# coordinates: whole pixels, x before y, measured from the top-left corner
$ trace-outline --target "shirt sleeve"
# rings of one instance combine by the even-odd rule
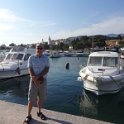
[[[32,56],[30,56],[28,60],[27,68],[28,66],[28,68],[32,67]]]
[[[49,59],[50,58],[46,57],[46,67],[50,67],[50,64]]]

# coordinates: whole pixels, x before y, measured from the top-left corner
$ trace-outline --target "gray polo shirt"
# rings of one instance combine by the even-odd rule
[[[30,67],[34,69],[33,70],[35,74],[36,75],[40,74],[43,70],[45,67],[49,67],[50,66],[48,57],[45,55],[41,55],[43,56],[39,57],[35,54],[33,55],[31,55],[28,60],[28,65],[27,65],[29,69]],[[45,79],[47,75],[45,75],[44,77]]]

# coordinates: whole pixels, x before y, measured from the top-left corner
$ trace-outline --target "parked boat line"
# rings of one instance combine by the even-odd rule
[[[53,51],[49,50],[45,50],[44,53],[46,55],[50,57],[50,58],[54,58],[65,57],[88,57],[89,53],[80,51],[59,51],[51,50]]]
[[[28,47],[29,48],[18,46],[20,47],[14,47],[9,50],[11,51],[5,52],[5,57],[4,55],[2,59],[1,57],[0,68],[0,80],[12,78],[21,76],[26,75],[28,75],[28,70],[27,65],[28,59],[30,55],[35,54],[35,49]],[[51,58],[68,57],[67,55],[67,51],[54,51],[46,50],[45,49],[44,54],[50,57]],[[73,52],[75,51],[72,51],[68,52],[68,54],[70,57],[78,57],[85,56],[83,57],[87,56],[87,55],[81,52],[77,51]]]
[[[44,53],[46,55],[51,57],[49,58],[53,58],[66,57],[88,57],[89,55],[92,51],[92,50],[87,51],[75,50],[70,50],[72,51],[68,50],[70,51],[55,50],[45,50]],[[7,50],[0,50],[0,61],[2,61],[5,57],[5,56],[8,52],[5,51]],[[124,58],[124,48],[120,48],[120,54],[121,56],[119,57]],[[103,51],[103,48],[102,49]]]
[[[49,53],[50,58],[59,58],[60,56],[60,55],[59,51],[50,51],[50,55]]]

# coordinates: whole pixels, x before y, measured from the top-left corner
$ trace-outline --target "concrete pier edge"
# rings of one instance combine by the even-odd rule
[[[33,120],[32,118],[31,124],[111,124],[110,122],[106,122],[93,119],[88,118],[81,116],[77,116],[69,114],[58,112],[53,111],[44,109],[42,109],[42,112],[46,115],[48,119],[45,121],[42,120],[36,115],[37,109],[36,107],[33,107],[32,114]],[[23,122],[26,116],[27,110],[27,105],[24,105],[13,103],[8,102],[0,100],[0,124],[23,124]]]

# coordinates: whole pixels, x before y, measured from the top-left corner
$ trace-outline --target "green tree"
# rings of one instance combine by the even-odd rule
[[[11,44],[8,45],[10,46],[16,46],[16,44],[15,43],[11,43]]]
[[[4,44],[3,43],[0,47],[1,51],[2,50],[6,49],[6,45]]]
[[[106,45],[105,43],[106,37],[102,35],[95,35],[93,39],[94,45],[100,47],[102,47]]]

